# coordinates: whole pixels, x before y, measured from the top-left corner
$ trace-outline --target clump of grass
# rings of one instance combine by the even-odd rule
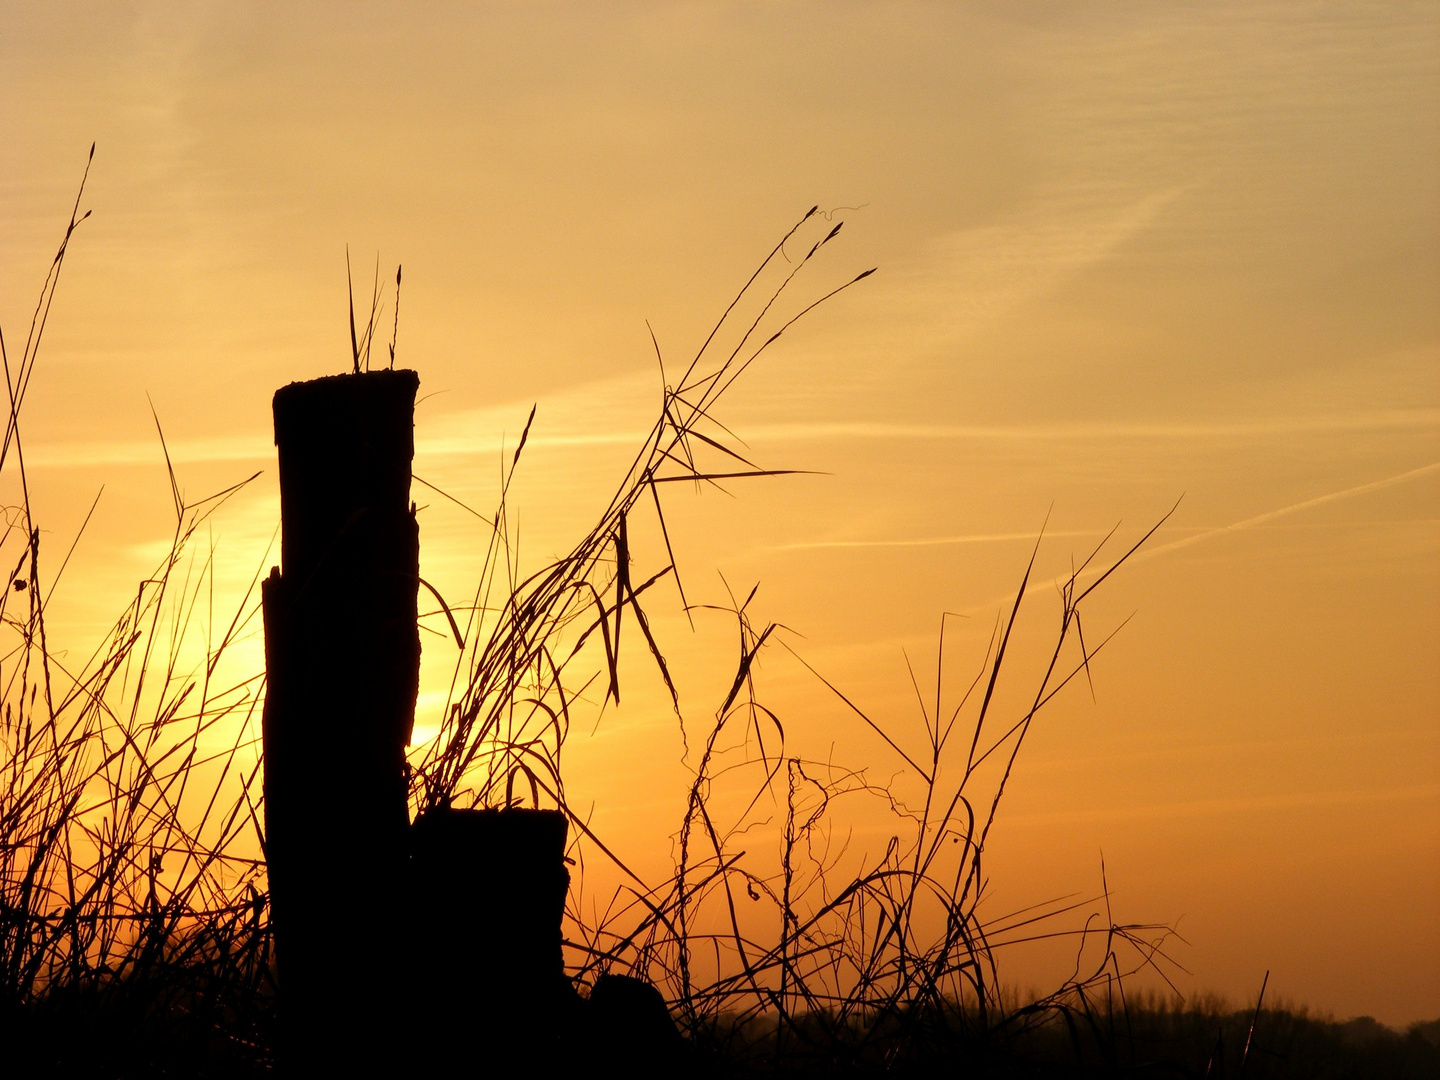
[[[71,239],[80,224],[84,183],[41,293],[21,355],[14,363],[0,336],[10,406],[0,463],[13,465],[22,501],[6,508],[0,562],[12,571],[0,596],[0,701],[0,1028],[5,1034],[7,1060],[83,1072],[120,1065],[142,1072],[160,1068],[179,1042],[204,1046],[209,1060],[263,1062],[267,1056],[270,940],[255,794],[259,789],[256,725],[263,675],[222,683],[226,653],[256,622],[252,595],[217,635],[213,617],[213,552],[191,556],[201,525],[242,485],[190,504],[170,473],[176,515],[169,551],[90,657],[74,667],[48,645],[45,613],[70,554],[48,582],[42,572],[41,531],[33,519],[20,414]],[[204,643],[194,648],[203,621]]]
[[[621,961],[668,988],[688,1032],[722,1058],[791,1069],[877,1068],[994,1053],[1054,1016],[1092,1028],[1112,1024],[1123,1007],[1123,978],[1140,967],[1160,968],[1167,927],[1116,923],[1105,904],[1099,929],[1056,927],[1058,917],[1080,913],[1089,905],[1061,902],[986,921],[980,915],[987,841],[1025,738],[1041,710],[1085,670],[1105,641],[1088,650],[1080,639],[1080,604],[1138,545],[1102,569],[1090,587],[1079,584],[1098,550],[1061,585],[1059,625],[1044,674],[1020,715],[997,719],[994,696],[1030,576],[1028,567],[1010,612],[998,624],[978,674],[954,697],[939,674],[931,703],[923,703],[918,753],[905,749],[901,732],[870,717],[821,675],[816,676],[921,784],[919,805],[868,779],[867,771],[787,753],[783,725],[757,694],[753,672],[755,656],[775,637],[776,625],[752,626],[745,602],[733,608],[743,646],[733,687],[714,717],[692,781],[673,879],[617,906],[605,924],[588,929],[594,969]],[[1003,1002],[997,954],[1008,945],[1071,933],[1087,966],[1043,999],[1015,1009]],[[884,850],[842,874],[825,825],[831,806],[841,799],[870,801],[873,814],[891,817],[897,831]],[[740,844],[777,806],[781,820],[778,858],[758,857]],[[716,783],[749,772],[759,776],[737,815],[717,810]],[[946,671],[943,623],[936,671]]]
[[[799,274],[840,230],[838,223],[788,267],[752,313],[746,307],[763,272],[782,258],[786,246],[818,212],[813,208],[781,240],[729,306],[696,355],[673,384],[661,366],[663,393],[660,414],[617,490],[594,524],[566,556],[521,579],[517,549],[507,521],[507,495],[535,418],[532,408],[505,475],[462,641],[452,696],[437,738],[415,769],[415,803],[420,810],[439,804],[498,805],[518,774],[561,806],[565,805],[560,758],[576,697],[600,680],[602,706],[620,698],[620,641],[628,621],[643,638],[679,714],[679,696],[641,600],[660,581],[674,576],[683,602],[684,594],[664,517],[661,493],[670,484],[713,485],[738,479],[781,475],[787,470],[763,469],[724,443],[712,410],[728,388],[795,323],[820,304],[874,273],[867,270],[781,318],[774,311]],[[652,509],[668,558],[641,579],[631,566],[630,523],[643,509]],[[600,642],[603,670],[566,683],[587,644]]]

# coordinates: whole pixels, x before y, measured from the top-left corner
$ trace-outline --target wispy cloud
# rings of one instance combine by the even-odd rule
[[[1212,421],[1094,422],[1044,425],[939,425],[865,421],[738,424],[747,445],[767,442],[873,441],[1055,442],[1230,440],[1363,431],[1440,430],[1440,409],[1390,409],[1343,415],[1283,416],[1271,418],[1217,419]],[[512,447],[528,407],[518,405],[446,415],[431,425],[423,425],[416,441],[417,457],[491,456],[507,446]],[[26,444],[27,468],[92,468],[101,466],[163,465],[164,457],[158,440],[70,441]],[[650,432],[640,425],[591,429],[569,424],[567,402],[542,402],[541,419],[526,444],[532,447],[583,448],[604,445],[639,445]],[[177,463],[265,461],[275,454],[272,439],[260,433],[230,437],[178,440],[169,444],[170,459]],[[425,434],[423,426],[438,427],[441,430]]]
[[[1078,198],[1071,188],[1043,192],[1006,221],[959,230],[933,240],[912,264],[897,267],[874,292],[873,303],[893,310],[910,332],[955,340],[1008,315],[1060,286],[1064,281],[1113,258],[1126,242],[1156,225],[1172,205],[1196,185],[1192,183],[1144,193],[1111,192],[1096,200],[1093,192]]]
[[[128,441],[80,441],[25,444],[24,455],[26,468],[89,468],[107,466],[151,465],[164,467],[165,453],[157,439]],[[264,435],[252,435],[179,441],[168,444],[169,456],[173,463],[186,463],[255,461],[272,458],[274,454],[273,441]]]
[[[934,546],[976,544],[1016,541],[1036,541],[1038,533],[1032,532],[1015,532],[1011,533],[977,534],[928,538],[894,539],[854,539],[805,541],[772,546],[767,549],[780,551],[825,548],[925,547]],[[1074,537],[1102,535],[1098,530],[1052,531],[1046,536]]]
[[[1274,436],[1388,430],[1440,430],[1440,409],[1394,409],[1352,414],[1174,421],[1060,423],[1043,425],[957,425],[911,424],[860,421],[757,425],[742,429],[747,442],[825,439],[1027,441],[1182,440],[1242,439]]]

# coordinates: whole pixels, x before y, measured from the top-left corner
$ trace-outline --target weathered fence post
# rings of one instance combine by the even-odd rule
[[[413,1060],[421,1074],[441,1075],[482,1061],[502,1074],[556,1075],[581,1062],[572,1059],[581,1003],[564,971],[561,926],[569,879],[564,863],[568,819],[559,810],[436,808],[421,816],[412,827],[413,979]]]
[[[263,585],[268,685],[264,716],[266,845],[276,937],[283,1057],[301,1075],[339,1075],[354,1067],[369,1075],[395,1061],[402,1037],[408,812],[404,749],[413,725],[420,652],[417,623],[418,533],[410,496],[414,402],[419,380],[414,371],[381,370],[291,384],[276,392],[273,405],[282,505],[281,564]]]

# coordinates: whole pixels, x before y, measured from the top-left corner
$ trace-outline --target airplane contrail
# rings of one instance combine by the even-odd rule
[[[1153,558],[1217,536],[1237,532],[1317,506],[1397,485],[1440,470],[1440,462],[1435,462],[1384,478],[1318,496],[1229,524],[1205,530],[1150,549],[1142,549],[1130,558],[1135,562]],[[969,607],[962,613],[967,616],[1014,603],[1014,593]],[[1108,563],[1089,569],[1077,577],[1077,581],[1089,580],[1108,572],[1112,565]],[[1044,582],[1034,581],[1026,589],[1026,595],[1054,588],[1054,580]]]
[[[1147,559],[1194,544],[1215,536],[1239,531],[1277,519],[1306,509],[1393,486],[1440,470],[1440,461],[1385,478],[1318,496],[1236,522],[1207,530],[1137,553],[1136,560]]]

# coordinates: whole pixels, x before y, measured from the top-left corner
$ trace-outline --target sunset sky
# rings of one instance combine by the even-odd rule
[[[377,253],[383,279],[404,263],[397,360],[421,373],[415,474],[476,507],[495,503],[500,457],[538,404],[515,495],[528,563],[565,551],[609,497],[658,409],[660,382],[647,319],[667,360],[684,361],[778,237],[813,204],[846,220],[804,296],[878,265],[878,273],[811,314],[739,382],[720,416],[765,467],[814,471],[672,498],[677,551],[692,601],[716,604],[759,583],[752,615],[788,626],[795,651],[903,737],[920,723],[905,660],[932,683],[940,613],[952,611],[946,670],[967,681],[1047,519],[1017,672],[1038,656],[1059,605],[1050,584],[1119,521],[1117,554],[1181,500],[1144,552],[1093,598],[1095,637],[1131,619],[1093,666],[1094,697],[1080,684],[1035,728],[990,844],[994,912],[1100,887],[1101,859],[1118,917],[1177,926],[1178,985],[1252,1000],[1267,969],[1271,995],[1312,1008],[1399,1024],[1440,1016],[1440,7],[1435,4],[1062,4],[859,3],[87,5],[0,3],[0,326],[16,354],[94,141],[96,157],[21,426],[33,500],[50,552],[64,553],[101,488],[105,491],[53,598],[51,645],[87,655],[168,546],[174,517],[152,402],[184,489],[195,498],[265,469],[213,522],[221,582],[237,604],[278,523],[269,398],[284,383],[349,370],[345,245],[367,298]],[[637,865],[664,871],[687,783],[680,737],[653,672],[636,662],[633,701],[570,743],[568,784]],[[796,747],[891,774],[899,768],[782,648],[758,672]],[[690,712],[712,714],[727,684],[733,630],[717,615],[688,626],[672,590],[655,609]],[[472,590],[484,532],[439,498],[420,511],[423,575],[449,597]],[[428,633],[417,733],[433,732],[455,647]],[[1008,976],[1019,989],[1045,985],[1054,957],[1018,957]],[[856,843],[883,846],[889,823],[858,821]],[[19,500],[7,463],[0,501]]]

